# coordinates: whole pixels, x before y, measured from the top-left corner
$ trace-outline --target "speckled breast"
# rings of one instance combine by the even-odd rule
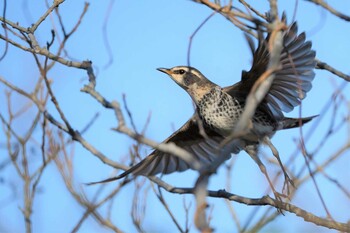
[[[221,133],[227,134],[231,133],[240,116],[242,112],[242,109],[238,101],[233,98],[219,87],[215,87],[200,100],[198,104],[199,112],[201,116],[205,123],[212,127]]]

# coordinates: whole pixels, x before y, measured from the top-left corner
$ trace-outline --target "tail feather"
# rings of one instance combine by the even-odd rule
[[[287,117],[282,120],[282,125],[281,129],[287,129],[299,127],[305,124],[306,123],[310,122],[313,118],[317,117],[320,115],[316,115],[312,116],[303,118],[289,118]]]

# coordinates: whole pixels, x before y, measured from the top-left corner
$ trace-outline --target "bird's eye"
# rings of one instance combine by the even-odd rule
[[[177,74],[181,74],[181,75],[185,73],[185,70],[183,69],[178,69],[180,70],[175,70],[174,73]]]

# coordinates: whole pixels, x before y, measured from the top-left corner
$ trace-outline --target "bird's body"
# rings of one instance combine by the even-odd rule
[[[269,59],[269,53],[267,46],[269,39],[269,35],[266,40],[260,42],[258,48],[254,54],[253,66],[249,72],[244,71],[240,82],[228,87],[222,88],[208,79],[199,71],[193,67],[183,66],[174,67],[170,69],[160,68],[158,70],[167,74],[181,87],[189,94],[196,106],[195,114],[178,130],[163,142],[171,142],[193,154],[203,166],[210,164],[217,158],[221,142],[233,132],[243,112],[247,97],[257,79],[266,71]],[[281,68],[275,72],[275,78],[266,96],[256,109],[251,121],[251,126],[248,133],[237,139],[224,159],[229,159],[231,153],[237,154],[243,149],[255,160],[270,182],[264,167],[257,155],[258,145],[265,139],[271,138],[277,130],[297,127],[311,120],[314,117],[302,118],[292,118],[284,117],[282,111],[288,112],[297,106],[311,88],[311,82],[314,78],[315,52],[311,50],[311,42],[305,41],[305,33],[297,35],[297,27],[295,22],[289,29],[284,32],[283,47],[280,58]],[[121,178],[129,174],[146,176],[155,175],[159,173],[166,174],[178,171],[183,171],[193,167],[177,156],[157,150],[155,150],[142,161],[120,175],[101,182],[110,181]]]
[[[243,110],[242,105],[234,98],[227,93],[222,90],[219,86],[215,86],[199,100],[197,105],[198,109],[199,116],[205,121],[206,125],[210,127],[222,135],[227,136],[232,132],[235,126],[238,121]]]
[[[215,86],[198,101],[197,107],[200,118],[204,121],[206,125],[218,133],[224,136],[229,136],[235,128],[243,112],[245,105],[245,100],[241,100],[229,94],[219,86]],[[299,118],[291,118],[283,117],[283,119],[278,120],[273,117],[269,111],[265,113],[264,108],[258,107],[252,119],[252,124],[251,135],[245,135],[248,137],[252,138],[252,141],[257,141],[260,136],[267,136],[271,138],[276,131],[283,129],[291,128],[299,126]],[[310,119],[305,117],[301,124],[305,123]]]

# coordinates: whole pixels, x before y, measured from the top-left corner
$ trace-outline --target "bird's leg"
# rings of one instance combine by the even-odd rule
[[[285,180],[283,188],[283,191],[286,186],[287,188],[287,192],[288,196],[290,194],[289,183],[294,187],[294,182],[290,178],[283,165],[281,160],[280,159],[279,153],[272,143],[269,137],[267,136],[265,136],[263,140],[264,143],[269,146],[273,154],[278,161],[279,164],[281,168],[284,175]]]
[[[281,202],[282,202],[282,198],[285,198],[286,196],[284,194],[278,193],[275,189],[273,184],[267,173],[266,168],[265,166],[257,155],[257,146],[247,146],[245,150],[255,162],[259,167],[261,171],[265,176],[273,192],[276,199],[277,200]],[[277,210],[281,213],[283,214],[281,209],[277,207]]]

